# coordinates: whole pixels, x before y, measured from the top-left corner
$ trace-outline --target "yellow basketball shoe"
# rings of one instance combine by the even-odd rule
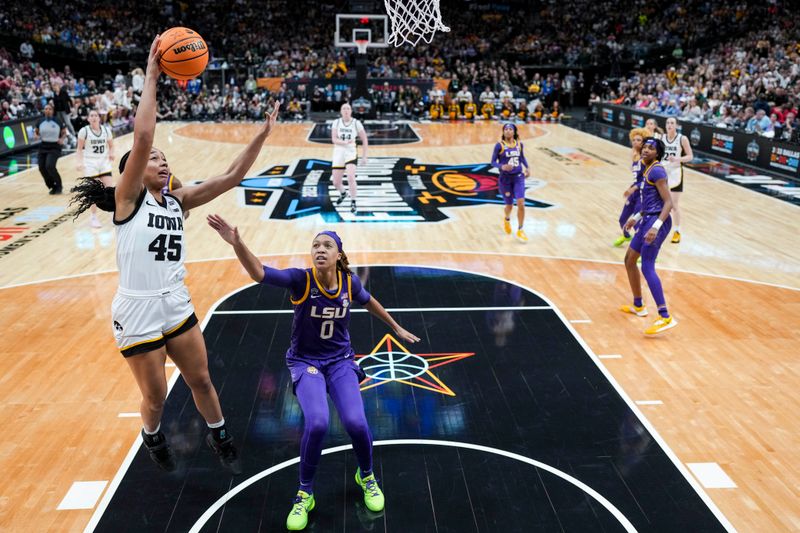
[[[678,325],[677,322],[673,317],[664,318],[662,317],[655,321],[652,326],[646,329],[644,333],[647,335],[654,335],[659,334]]]
[[[619,308],[621,312],[633,314],[640,317],[644,317],[648,315],[648,311],[645,306],[637,307],[633,305],[623,305]]]
[[[524,242],[528,242],[528,238],[522,228],[521,228],[516,231],[516,236],[520,241]]]
[[[680,232],[676,230],[673,234],[673,236],[671,240],[671,243],[680,243],[681,241],[681,236]]]
[[[293,500],[293,506],[287,518],[286,525],[287,530],[292,531],[299,531],[305,529],[308,522],[308,513],[314,509],[315,505],[314,494],[309,494],[301,490],[299,490],[296,496]]]
[[[510,235],[512,232],[512,228],[510,222],[510,220],[504,218],[504,222],[503,227],[505,233]]]

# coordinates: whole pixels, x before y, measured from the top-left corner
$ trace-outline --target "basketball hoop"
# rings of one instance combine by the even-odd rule
[[[359,54],[366,54],[367,50],[368,47],[370,43],[368,40],[364,39],[357,39],[353,42],[355,42]]]
[[[421,40],[427,43],[431,43],[436,31],[449,32],[450,28],[443,24],[440,9],[440,0],[384,0],[386,10],[391,22],[391,27],[387,42],[397,47],[405,43],[415,46]]]

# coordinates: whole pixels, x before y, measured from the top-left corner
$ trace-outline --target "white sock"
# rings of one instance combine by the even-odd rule
[[[156,435],[160,430],[161,423],[159,421],[159,423],[155,430],[151,431],[153,432],[147,430],[146,426],[143,426],[144,433],[148,435]]]
[[[223,417],[221,420],[215,423],[208,423],[207,421],[207,426],[211,429],[219,428],[225,425],[225,421]]]

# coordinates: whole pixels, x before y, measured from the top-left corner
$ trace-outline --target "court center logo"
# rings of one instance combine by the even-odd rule
[[[451,165],[421,163],[411,158],[378,157],[369,159],[369,163],[357,167],[358,196],[356,213],[351,212],[350,198],[336,204],[341,195],[333,185],[330,160],[302,159],[286,165],[276,165],[242,181],[240,185],[240,200],[244,205],[263,209],[261,219],[290,220],[311,216],[319,216],[326,222],[438,222],[450,218],[440,209],[490,204],[504,204],[498,189],[498,172],[487,163]],[[541,209],[550,208],[552,204],[526,198],[525,207]],[[528,191],[544,187],[545,181],[530,178],[525,181]]]
[[[441,379],[434,374],[433,369],[474,356],[475,352],[457,352],[416,354],[409,351],[394,337],[390,334],[386,334],[370,353],[365,355],[356,355],[355,359],[367,377],[361,382],[360,387],[362,391],[381,386],[390,382],[394,382],[431,391],[450,396],[457,396]]]

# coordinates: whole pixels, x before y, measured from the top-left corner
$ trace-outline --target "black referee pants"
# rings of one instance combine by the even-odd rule
[[[49,148],[40,150],[38,156],[38,163],[39,169],[48,188],[48,189],[60,191],[62,188],[62,181],[56,167],[57,161],[61,154],[61,148],[54,149]]]

